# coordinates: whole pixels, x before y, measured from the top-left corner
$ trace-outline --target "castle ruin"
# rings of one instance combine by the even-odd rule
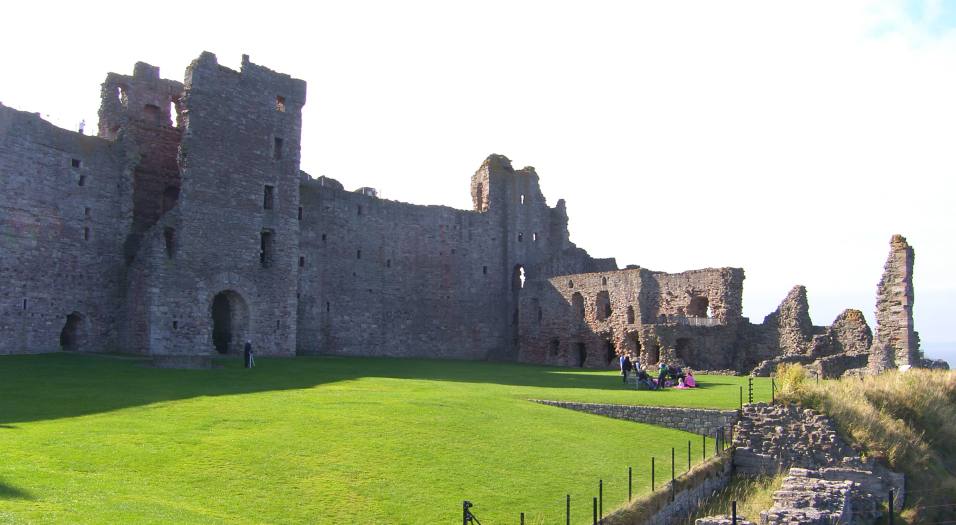
[[[632,266],[620,271],[614,259],[594,259],[570,241],[564,200],[548,206],[532,167],[515,170],[506,156],[490,155],[471,178],[472,211],[382,200],[371,187],[348,192],[334,179],[310,176],[299,169],[302,106],[306,103],[306,83],[243,59],[240,72],[219,65],[216,56],[206,51],[187,68],[184,82],[162,79],[156,67],[137,62],[132,76],[109,73],[103,85],[97,137],[57,128],[36,115],[0,105],[0,280],[2,288],[0,354],[70,351],[113,351],[151,356],[159,366],[206,364],[213,355],[237,353],[248,339],[260,354],[283,356],[315,354],[489,359],[599,368],[615,365],[618,354],[629,353],[648,365],[663,361],[702,370],[768,374],[778,362],[801,362],[828,377],[922,363],[912,320],[912,250],[901,236],[894,236],[879,293],[876,341],[859,310],[846,310],[827,328],[810,323],[805,288],[797,286],[760,325],[742,317],[743,269],[707,269],[669,274]]]

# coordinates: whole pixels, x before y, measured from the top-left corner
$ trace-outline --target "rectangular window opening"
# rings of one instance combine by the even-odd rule
[[[83,236],[85,241],[91,240],[90,239],[91,232],[89,227],[84,227],[84,231]]]
[[[279,137],[275,137],[274,141],[273,160],[281,160],[283,157],[283,139]]]
[[[23,299],[22,305],[22,309],[26,311],[28,307],[28,303],[27,299]]]
[[[300,221],[303,219],[303,208],[300,206],[298,209],[297,219]]]
[[[85,186],[86,178],[86,176],[81,174],[78,180],[78,186],[82,187]]]
[[[173,321],[172,326],[173,330],[177,330],[178,328],[178,321]]]
[[[279,112],[285,112],[286,110],[286,101],[285,97],[278,95],[276,97],[276,110]]]
[[[77,169],[81,168],[82,162],[81,160],[76,158],[72,158],[71,161],[71,167]]]
[[[261,231],[260,244],[260,263],[263,268],[271,268],[273,257],[274,233],[269,230]]]
[[[487,275],[488,271],[488,267],[487,266],[483,266],[483,274],[486,275]]]
[[[270,185],[264,185],[263,202],[263,208],[269,210],[273,209],[274,205],[274,186]]]
[[[358,250],[357,251],[357,259],[361,259],[362,255],[362,253],[360,249]]]
[[[91,209],[92,208],[86,207],[84,209],[84,217],[87,218],[91,218]]]
[[[300,255],[298,263],[299,267],[304,267],[305,259],[305,257]]]

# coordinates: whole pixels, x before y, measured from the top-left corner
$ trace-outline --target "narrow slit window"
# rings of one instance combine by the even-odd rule
[[[178,328],[178,321],[173,321],[172,326],[173,330],[177,330]]]
[[[304,267],[305,261],[305,257],[300,255],[298,263],[299,267]]]
[[[361,259],[362,257],[362,253],[360,249],[356,251],[358,252],[357,253],[356,257],[357,259]]]
[[[83,233],[83,237],[85,241],[89,241],[91,236],[91,231],[89,227],[84,227]]]
[[[28,307],[28,303],[27,299],[23,299],[22,305],[22,309],[26,311]]]
[[[522,242],[523,240],[523,233],[519,232],[517,235],[517,240],[518,242]]]
[[[92,208],[86,207],[84,209],[84,217],[87,218],[91,218],[91,209]]]
[[[286,112],[286,98],[277,94],[275,103],[276,111],[281,112]]]
[[[532,240],[533,242],[537,242],[538,240],[538,236],[537,232],[534,232],[532,235]]]
[[[303,209],[300,205],[300,207],[298,207],[298,212],[297,219],[301,221],[303,218]]]
[[[520,196],[520,204],[524,205],[525,203],[525,196],[526,195],[522,194]]]
[[[391,269],[392,263],[391,259],[387,259],[386,263],[386,267]]]
[[[488,273],[488,268],[487,266],[483,266],[483,275],[487,275]]]
[[[362,216],[363,214],[363,209],[362,205],[357,205],[357,214],[358,216]]]
[[[265,185],[263,195],[263,208],[269,210],[274,209],[274,186],[270,185]]]
[[[85,186],[86,180],[86,176],[84,175],[80,175],[78,181],[78,186],[82,187]]]
[[[281,160],[283,157],[283,139],[279,137],[274,137],[274,141],[273,158],[275,160]]]
[[[165,246],[166,254],[168,259],[173,259],[175,254],[175,229],[171,227],[164,228],[164,234]]]

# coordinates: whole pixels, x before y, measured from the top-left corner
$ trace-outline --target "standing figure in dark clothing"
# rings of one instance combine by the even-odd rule
[[[621,373],[623,377],[623,382],[626,383],[627,379],[628,372],[632,369],[632,365],[628,355],[624,354],[619,357]]]
[[[254,365],[254,359],[252,349],[251,340],[246,340],[244,347],[244,368],[252,368]]]

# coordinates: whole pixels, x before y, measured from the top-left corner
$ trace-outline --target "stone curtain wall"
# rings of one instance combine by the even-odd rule
[[[0,354],[61,351],[61,333],[73,314],[69,350],[88,351],[114,350],[117,345],[117,321],[121,308],[121,289],[124,277],[123,244],[130,225],[130,216],[121,204],[131,199],[132,188],[127,175],[134,161],[106,140],[58,128],[40,118],[39,114],[18,111],[0,104],[0,288]]]
[[[546,400],[533,400],[537,403],[620,419],[666,427],[698,434],[706,434],[712,436],[720,429],[730,430],[739,417],[737,411],[666,407],[586,403]]]
[[[298,349],[300,353],[405,356],[482,359],[514,359],[517,354],[517,318],[529,313],[517,307],[553,267],[573,267],[580,271],[593,263],[589,256],[569,242],[562,210],[549,207],[540,191],[533,167],[515,171],[506,157],[494,155],[486,159],[473,178],[472,187],[477,210],[468,211],[439,206],[420,206],[392,201],[346,190],[336,180],[304,178],[302,182]]]

